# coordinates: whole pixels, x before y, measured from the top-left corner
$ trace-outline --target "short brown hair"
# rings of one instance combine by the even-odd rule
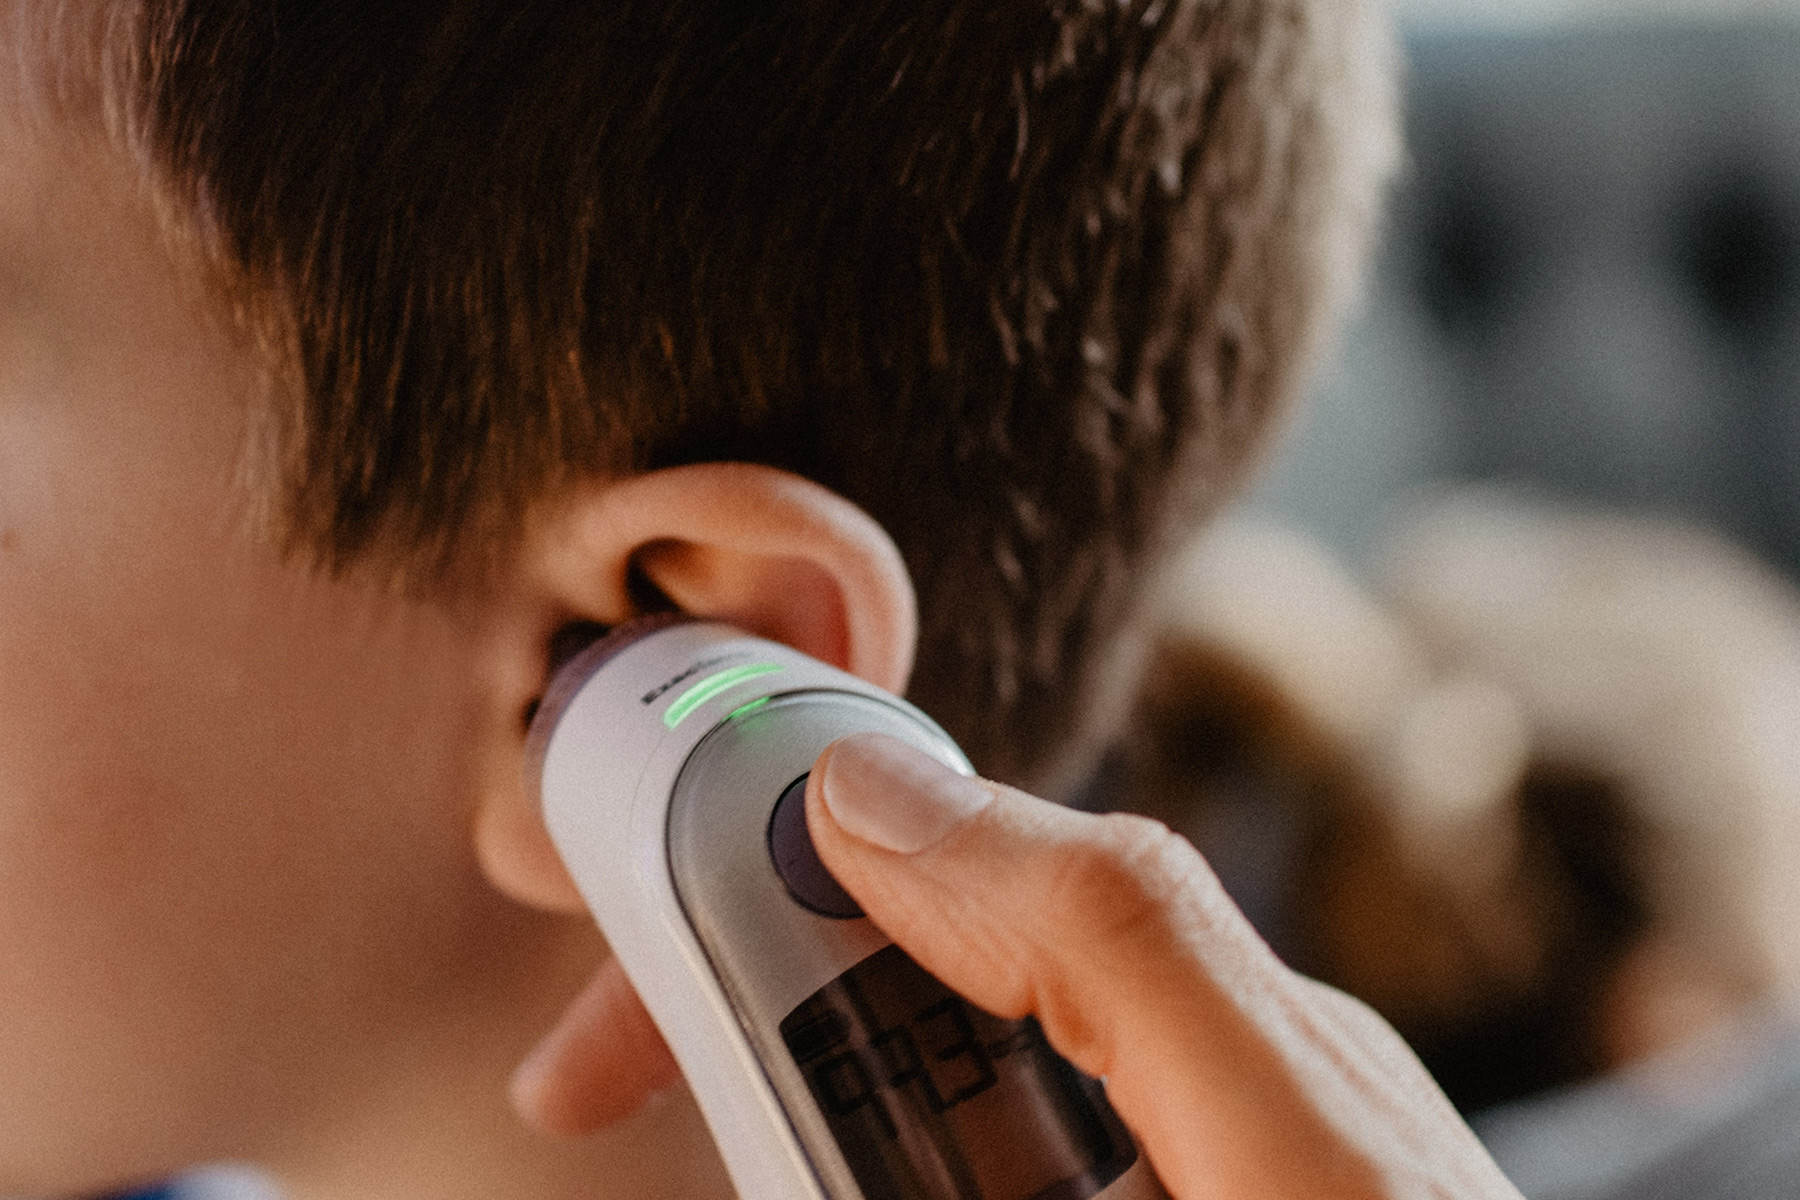
[[[757,460],[815,478],[862,505],[894,535],[918,583],[924,626],[915,693],[990,773],[1045,787],[1088,739],[1140,578],[1179,524],[1228,488],[1282,398],[1293,389],[1364,245],[1393,147],[1388,49],[1369,0],[587,0],[462,0],[385,4],[283,0],[142,0],[106,6],[116,122],[280,359],[268,484],[292,541],[337,565],[384,555],[428,571],[479,545],[503,545],[531,506],[581,478],[709,459]]]

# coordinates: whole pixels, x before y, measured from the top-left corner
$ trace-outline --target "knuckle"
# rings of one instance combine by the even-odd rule
[[[1167,928],[1187,906],[1195,888],[1212,878],[1195,848],[1160,822],[1128,814],[1113,814],[1103,817],[1097,834],[1066,846],[1057,865],[1056,890],[1059,912],[1080,923],[1086,933],[1100,937],[1152,933]]]
[[[1194,899],[1203,896],[1212,878],[1197,850],[1158,821],[1116,813],[1086,826],[1082,834],[1058,847],[1048,896],[1034,922],[1040,932],[1033,969],[1034,1008],[1059,1049],[1090,1074],[1109,1074],[1118,1048],[1117,987],[1146,968],[1154,972],[1171,951],[1179,953],[1194,914]]]

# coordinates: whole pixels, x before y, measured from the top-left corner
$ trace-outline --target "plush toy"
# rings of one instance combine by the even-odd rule
[[[1488,493],[1468,493],[1425,507],[1397,527],[1376,588],[1366,586],[1299,534],[1240,520],[1197,542],[1168,582],[1161,642],[1133,736],[1114,758],[1108,792],[1190,835],[1279,951],[1300,967],[1369,1001],[1409,1037],[1458,1103],[1474,1109],[1639,1060],[1738,1014],[1795,1003],[1800,975],[1800,599],[1784,581],[1717,536],[1667,521],[1580,512]]]
[[[1425,510],[1401,527],[1389,558],[1388,589],[1410,624],[1440,657],[1497,682],[1518,699],[1532,732],[1535,757],[1604,781],[1622,802],[1633,840],[1629,882],[1642,903],[1644,928],[1624,966],[1609,1027],[1613,1059],[1639,1057],[1726,1011],[1753,1005],[1800,1009],[1800,592],[1741,549],[1708,530],[1658,518],[1564,509],[1474,492]]]

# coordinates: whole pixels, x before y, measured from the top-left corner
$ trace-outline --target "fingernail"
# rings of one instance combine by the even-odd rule
[[[821,782],[826,807],[838,824],[853,836],[887,850],[906,854],[917,853],[943,840],[951,831],[986,807],[994,799],[990,787],[982,781],[960,775],[923,752],[883,734],[860,734],[840,740],[831,750]]]

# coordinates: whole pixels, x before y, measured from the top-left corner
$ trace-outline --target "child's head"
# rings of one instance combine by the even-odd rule
[[[0,921],[0,1190],[82,1186],[204,1155],[297,1154],[270,1131],[303,1128],[316,1145],[378,1110],[398,1087],[444,1092],[443,1062],[496,1072],[596,952],[576,923],[537,916],[493,891],[554,902],[517,782],[524,724],[558,629],[668,603],[738,618],[899,685],[912,641],[909,574],[921,614],[912,692],[991,772],[1041,786],[1077,771],[1111,714],[1140,584],[1176,526],[1230,486],[1306,363],[1358,260],[1392,150],[1386,48],[1365,5],[1337,0],[941,3],[275,4],[245,0],[39,5],[17,0],[0,31],[14,84],[0,89]]]

